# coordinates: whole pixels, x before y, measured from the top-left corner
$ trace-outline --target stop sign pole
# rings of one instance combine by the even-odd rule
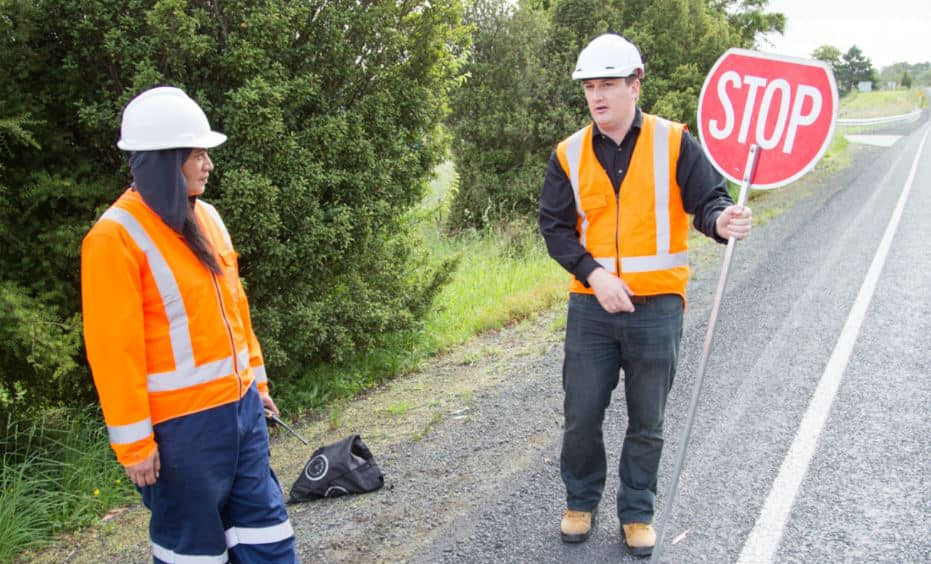
[[[810,171],[826,150],[832,137],[838,106],[836,87],[831,69],[825,63],[731,48],[718,59],[706,78],[699,102],[699,132],[707,155],[716,168],[728,179],[737,182],[736,172],[742,171],[741,185],[737,205],[744,207],[750,187],[773,188],[792,182]],[[657,537],[650,562],[658,562],[669,517],[673,508],[679,480],[696,414],[716,324],[737,239],[731,236],[728,240],[689,408],[668,490],[668,496],[657,527]],[[746,160],[741,170],[739,159],[746,146]],[[763,170],[757,170],[762,156],[764,161]]]
[[[657,537],[650,562],[654,563],[658,561],[662,548],[662,543],[668,519],[673,507],[679,478],[686,454],[687,446],[697,412],[698,402],[710,353],[717,318],[729,273],[729,268],[736,243],[735,236],[730,236],[727,243],[724,259],[708,324],[696,379],[690,403],[687,417],[669,486],[669,497],[663,508],[657,530]],[[759,153],[759,145],[751,144],[747,158],[744,176],[742,181],[737,204],[741,207],[745,205]]]

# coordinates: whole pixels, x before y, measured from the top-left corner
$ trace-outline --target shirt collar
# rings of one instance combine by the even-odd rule
[[[629,135],[631,131],[635,129],[640,130],[642,127],[642,121],[643,121],[641,109],[637,106],[635,109],[635,115],[630,128],[627,135]],[[593,138],[603,137],[609,139],[601,133],[596,123],[592,122],[593,130],[592,134]]]

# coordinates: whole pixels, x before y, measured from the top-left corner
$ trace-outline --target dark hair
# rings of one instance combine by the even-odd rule
[[[203,233],[194,214],[194,203],[197,198],[190,198],[188,207],[182,229],[182,235],[186,243],[191,250],[202,264],[209,270],[215,274],[220,274],[221,270],[211,245]]]
[[[634,80],[640,79],[642,82],[642,78],[643,77],[639,76],[636,72],[632,74],[625,77],[624,78],[626,85],[629,86],[633,84]]]

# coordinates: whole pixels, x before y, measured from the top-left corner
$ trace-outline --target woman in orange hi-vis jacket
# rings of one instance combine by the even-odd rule
[[[211,130],[204,111],[180,89],[162,86],[145,91],[130,102],[124,110],[118,147],[128,153],[134,182],[87,233],[82,245],[82,292],[86,349],[113,449],[151,511],[150,531],[155,562],[296,562],[293,530],[286,514],[281,489],[269,465],[267,429],[263,409],[278,412],[269,392],[261,351],[251,325],[247,300],[238,273],[237,257],[229,235],[216,209],[200,199],[213,166],[206,150],[225,142],[226,136]]]

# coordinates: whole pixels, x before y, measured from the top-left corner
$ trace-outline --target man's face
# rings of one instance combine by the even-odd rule
[[[633,80],[629,86],[625,78],[597,78],[583,81],[583,88],[591,117],[601,131],[610,132],[618,129],[631,120],[635,112],[636,103],[639,96],[640,80]]]
[[[188,196],[200,196],[205,191],[205,187],[210,173],[214,167],[205,149],[193,149],[186,160],[181,169],[182,173],[186,180]]]

